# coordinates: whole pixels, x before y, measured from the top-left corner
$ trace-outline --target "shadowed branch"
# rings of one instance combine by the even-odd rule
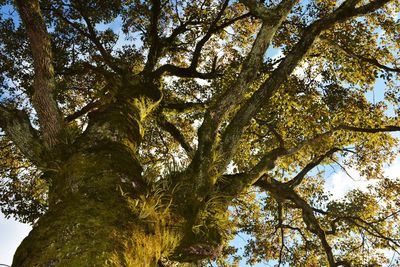
[[[42,158],[42,154],[44,149],[40,140],[38,133],[32,126],[29,120],[28,116],[24,111],[15,109],[11,109],[0,105],[0,128],[3,130],[25,157],[38,166],[43,166]]]

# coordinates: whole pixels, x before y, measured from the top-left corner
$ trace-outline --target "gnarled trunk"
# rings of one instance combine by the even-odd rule
[[[106,150],[75,154],[66,161],[60,171],[50,191],[50,210],[37,223],[31,232],[18,249],[14,258],[13,266],[151,266],[155,266],[162,255],[167,255],[171,253],[179,242],[181,234],[168,225],[173,221],[166,208],[153,206],[151,196],[146,199],[144,189],[130,177],[116,170],[128,162],[117,162],[117,155],[122,156],[122,151],[110,152]]]
[[[131,84],[128,94],[115,97],[114,101],[107,106],[90,114],[90,120],[86,131],[73,145],[60,149],[66,154],[60,156],[53,164],[58,169],[50,174],[49,211],[37,223],[31,232],[18,249],[14,257],[13,267],[52,266],[156,266],[162,257],[184,262],[196,262],[203,259],[215,257],[219,254],[223,239],[219,231],[219,226],[203,227],[213,221],[212,217],[216,214],[221,218],[221,213],[207,210],[206,196],[199,197],[198,192],[194,192],[189,179],[171,179],[171,188],[158,188],[157,181],[151,181],[142,176],[142,168],[138,159],[138,148],[143,136],[142,124],[145,117],[157,104],[158,98],[134,95],[136,85]],[[190,184],[177,184],[184,180]],[[226,206],[221,209],[226,211]]]

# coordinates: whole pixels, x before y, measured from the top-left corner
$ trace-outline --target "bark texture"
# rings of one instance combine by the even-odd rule
[[[158,207],[147,207],[136,205],[135,199],[144,198],[146,194],[141,194],[132,178],[118,169],[129,162],[121,162],[119,157],[125,153],[118,151],[87,152],[74,154],[64,164],[57,177],[57,181],[51,190],[51,206],[49,212],[41,218],[15,254],[13,266],[156,266],[160,256],[171,252],[179,240],[179,234],[173,232],[167,225],[170,221],[167,214],[157,212]],[[147,205],[152,205],[151,200],[147,199]]]
[[[220,230],[215,226],[205,227],[210,217],[203,199],[193,198],[195,194],[189,185],[178,184],[175,176],[171,175],[168,188],[148,183],[147,178],[142,176],[142,169],[138,157],[138,149],[144,133],[142,124],[147,115],[158,105],[161,95],[153,84],[139,82],[136,76],[116,81],[115,86],[119,87],[118,94],[113,97],[108,104],[89,114],[90,122],[84,134],[57,160],[58,164],[57,169],[50,172],[51,184],[49,192],[49,210],[36,224],[31,232],[18,249],[14,257],[13,267],[47,266],[156,266],[162,257],[185,262],[196,262],[202,259],[215,257],[219,254],[223,239]],[[147,95],[138,95],[142,89],[146,87]],[[227,214],[225,204],[222,214]]]
[[[60,137],[63,126],[63,120],[54,97],[54,72],[52,60],[53,60],[51,43],[41,11],[39,6],[39,2],[34,0],[24,1],[16,0],[15,2],[22,20],[25,26],[30,43],[34,64],[35,74],[32,95],[32,103],[37,112],[42,129],[43,139],[46,147],[50,149],[60,143]]]

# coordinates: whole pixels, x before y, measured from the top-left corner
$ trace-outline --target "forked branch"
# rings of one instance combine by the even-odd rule
[[[170,134],[181,146],[187,153],[187,154],[191,156],[194,149],[190,146],[189,142],[187,142],[185,137],[179,129],[172,123],[168,121],[166,117],[163,114],[159,113],[161,114],[157,114],[157,123],[162,129]]]
[[[224,119],[239,103],[243,101],[243,97],[251,85],[259,75],[259,69],[262,64],[264,55],[275,33],[290,12],[297,0],[285,0],[274,9],[267,10],[271,16],[274,15],[275,20],[270,20],[264,19],[255,41],[250,51],[242,65],[241,71],[237,78],[217,100],[214,105],[211,105],[205,115],[203,124],[199,130],[199,145],[195,157],[195,161],[202,162],[197,168],[201,168],[204,172],[212,163],[201,159],[201,157],[209,157],[212,153],[217,134],[221,124]],[[251,13],[253,8],[249,7]],[[248,2],[244,1],[245,5]]]
[[[333,148],[327,151],[327,152],[308,164],[292,179],[285,183],[288,186],[292,188],[296,187],[296,186],[300,185],[303,180],[305,176],[309,172],[314,168],[319,165],[322,161],[336,152],[340,150],[339,148]]]
[[[314,234],[319,238],[328,260],[330,267],[336,267],[337,264],[333,255],[332,249],[327,240],[325,232],[321,227],[315,215],[312,207],[301,197],[291,188],[273,179],[267,177],[258,181],[254,184],[267,192],[278,201],[281,202],[285,200],[290,200],[296,207],[302,211],[302,216],[303,220],[306,225],[308,230]]]
[[[312,138],[305,140],[294,147],[291,148],[279,147],[265,153],[265,154],[252,169],[247,172],[240,175],[236,175],[227,179],[222,179],[225,186],[223,186],[225,193],[230,195],[232,198],[243,192],[245,189],[254,184],[269,171],[273,169],[277,160],[282,157],[292,155],[296,153],[306,146],[320,142],[320,141],[333,135],[337,131],[346,131],[372,134],[376,133],[400,131],[400,127],[396,126],[386,126],[374,128],[365,128],[346,125],[340,125],[330,130],[317,135]],[[340,148],[332,148],[319,158],[309,164],[291,181],[287,182],[287,186],[294,187],[298,185],[309,171],[320,164],[323,160],[325,158],[340,150]]]
[[[238,111],[227,127],[222,137],[222,149],[221,153],[228,162],[236,150],[237,145],[244,130],[250,122],[251,119],[259,112],[262,107],[266,106],[276,90],[286,81],[289,76],[313,45],[314,42],[323,31],[331,27],[335,24],[366,13],[372,12],[380,8],[391,0],[378,0],[357,8],[355,7],[361,0],[347,0],[331,14],[315,22],[309,26],[299,41],[271,74],[269,77],[251,97],[245,103]]]

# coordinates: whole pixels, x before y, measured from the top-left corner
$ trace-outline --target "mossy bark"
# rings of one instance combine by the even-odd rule
[[[123,152],[114,148],[110,151],[95,151],[75,154],[68,159],[60,170],[50,190],[50,210],[37,223],[31,232],[18,249],[14,257],[13,266],[100,266],[156,266],[161,256],[167,254],[173,249],[179,238],[179,232],[168,230],[165,213],[163,217],[147,216],[141,216],[140,206],[132,205],[132,199],[142,199],[143,190],[135,180],[133,175],[139,171],[134,168],[130,176],[120,170],[123,163],[119,157],[124,158]]]
[[[189,198],[182,199],[177,191],[177,196],[163,195],[149,189],[140,174],[139,166],[126,148],[118,144],[106,144],[104,149],[93,147],[73,154],[64,162],[52,184],[49,194],[50,207],[48,212],[38,221],[29,235],[22,243],[14,256],[13,267],[52,266],[78,267],[95,266],[157,266],[162,257],[186,263],[181,266],[197,266],[196,263],[204,259],[217,257],[221,251],[222,237],[217,230],[222,225],[209,216],[222,215],[212,210],[205,210],[206,204],[196,203]],[[127,170],[123,166],[131,166]],[[228,218],[222,218],[221,222]]]
[[[38,221],[29,235],[21,244],[14,257],[13,267],[52,266],[135,266],[156,266],[162,257],[182,262],[190,263],[209,258],[214,258],[220,254],[223,238],[220,232],[221,226],[226,220],[224,209],[216,209],[211,197],[195,191],[189,178],[187,185],[177,183],[187,179],[171,179],[171,191],[158,190],[157,182],[142,177],[142,168],[138,158],[138,148],[144,134],[142,124],[161,98],[161,94],[137,95],[135,87],[146,87],[146,91],[156,91],[153,87],[128,80],[122,80],[123,94],[114,96],[107,105],[89,114],[89,124],[84,134],[72,145],[63,148],[54,155],[59,155],[53,164],[56,169],[50,174],[49,211]]]
[[[52,266],[155,266],[162,255],[168,255],[181,235],[167,226],[168,213],[164,212],[162,216],[156,216],[160,213],[147,211],[144,216],[143,207],[149,196],[149,187],[141,176],[142,168],[137,156],[138,148],[143,137],[142,122],[150,110],[155,107],[161,96],[154,98],[136,95],[135,86],[141,86],[137,83],[125,82],[121,85],[130,95],[119,95],[112,98],[109,104],[89,114],[90,121],[86,131],[72,146],[61,148],[54,165],[58,168],[50,173],[49,210],[36,224],[30,234],[21,244],[14,257],[13,267]]]

